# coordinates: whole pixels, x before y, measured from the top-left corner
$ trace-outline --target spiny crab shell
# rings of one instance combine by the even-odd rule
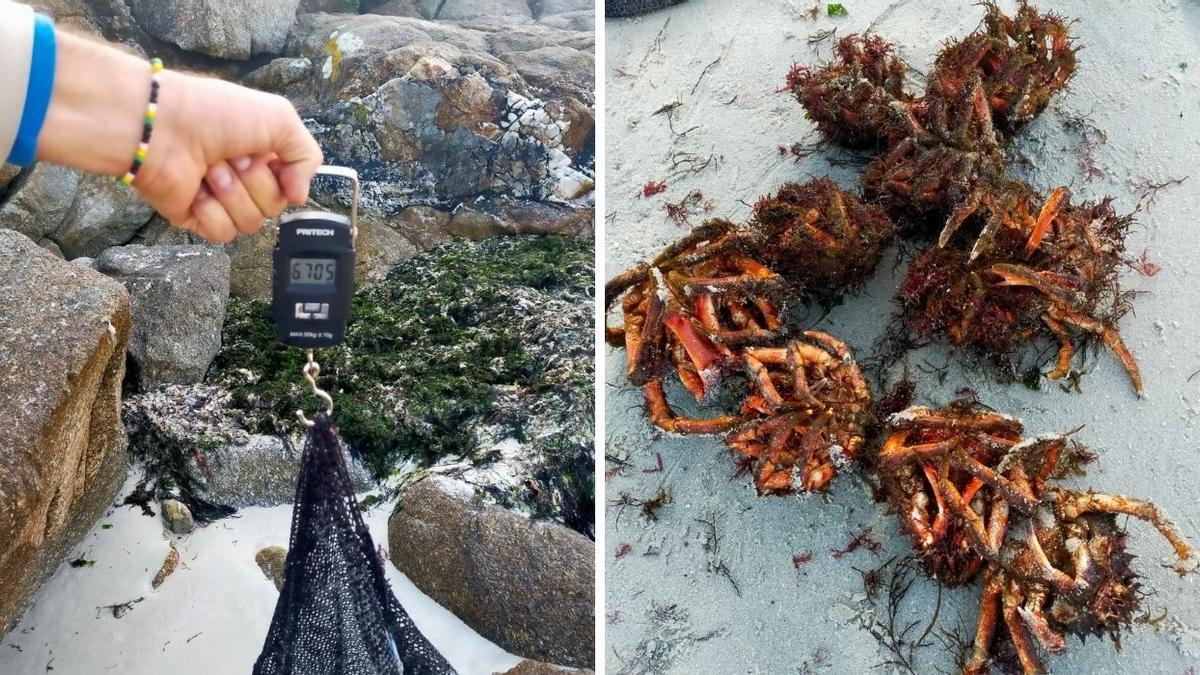
[[[1042,13],[1022,1],[1014,17],[1006,16],[994,2],[988,2],[982,28],[962,40],[949,43],[937,57],[927,89],[927,97],[960,102],[971,78],[978,73],[989,104],[998,124],[1008,131],[1015,131],[1041,113],[1055,94],[1066,86],[1076,67],[1076,47],[1072,44],[1064,18],[1054,13]]]
[[[1132,568],[1124,532],[1116,523],[1118,513],[1148,521],[1168,540],[1180,561],[1180,574],[1194,563],[1190,547],[1162,511],[1151,503],[1115,494],[1073,491],[1051,484],[1068,439],[1058,434],[1025,439],[1021,422],[968,401],[958,401],[937,410],[917,406],[892,415],[887,422],[888,431],[876,463],[890,503],[929,571],[949,586],[965,583],[983,571],[983,597],[973,651],[964,673],[986,673],[992,660],[994,638],[1001,625],[1014,648],[1023,673],[1043,672],[1035,644],[1051,654],[1065,650],[1064,634],[1117,636],[1130,622],[1139,600],[1137,574]]]
[[[775,195],[762,197],[756,205],[744,236],[745,248],[790,283],[822,299],[830,299],[861,285],[877,264],[885,246],[893,240],[896,230],[894,223],[878,208],[868,205],[842,190],[828,176],[802,183],[783,184]]]
[[[1144,389],[1137,364],[1114,326],[1128,307],[1126,296],[1119,291],[1119,271],[1124,265],[1124,238],[1131,219],[1117,216],[1108,202],[1073,206],[1066,195],[1057,191],[1043,206],[1031,201],[1033,195],[1023,192],[1008,202],[1005,211],[990,215],[996,222],[986,227],[973,247],[931,248],[919,254],[911,263],[897,294],[905,324],[920,337],[943,336],[955,345],[972,347],[1013,372],[1012,358],[1023,344],[1042,335],[1060,343],[1056,364],[1046,375],[1054,381],[1070,375],[1077,335],[1104,343],[1119,360],[1139,396]]]
[[[786,494],[824,490],[839,470],[847,468],[856,457],[864,444],[868,428],[873,424],[871,393],[848,347],[833,336],[818,331],[806,331],[803,340],[793,340],[781,347],[746,347],[741,352],[753,390],[742,405],[741,416],[747,420],[726,437],[730,448],[749,461],[758,494]]]
[[[845,147],[865,148],[893,142],[910,134],[916,125],[911,113],[912,97],[903,90],[907,67],[903,60],[894,55],[895,47],[878,36],[849,35],[839,40],[834,49],[834,62],[817,68],[796,64],[789,73],[785,86],[805,109],[808,116],[826,137]]]

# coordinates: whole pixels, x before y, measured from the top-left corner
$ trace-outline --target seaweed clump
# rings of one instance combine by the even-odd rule
[[[454,458],[477,460],[502,441],[515,438],[534,457],[533,484],[512,488],[521,494],[495,495],[501,500],[534,504],[534,511],[560,515],[569,525],[589,534],[593,517],[593,378],[591,300],[594,243],[585,239],[548,235],[453,241],[399,264],[383,280],[357,289],[344,343],[316,354],[322,366],[322,385],[334,394],[340,433],[378,480],[386,479],[406,460],[423,466]],[[277,344],[267,302],[234,300],[229,305],[222,345],[209,379],[231,388],[230,406],[240,411],[250,432],[283,434],[295,428],[295,409],[311,410],[319,404],[299,376],[303,352]]]

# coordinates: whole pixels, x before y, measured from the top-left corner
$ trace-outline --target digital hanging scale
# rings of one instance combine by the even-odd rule
[[[345,178],[353,183],[350,217],[324,211],[307,210],[284,214],[279,218],[273,263],[272,307],[278,341],[286,345],[309,349],[333,346],[342,342],[350,312],[355,268],[355,240],[357,232],[357,210],[360,188],[357,172],[349,167],[321,166],[316,174]]]

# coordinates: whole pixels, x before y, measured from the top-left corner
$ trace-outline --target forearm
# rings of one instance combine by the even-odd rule
[[[57,34],[57,64],[52,96],[37,148],[37,159],[70,166],[88,172],[120,177],[128,169],[141,137],[143,120],[149,96],[152,69],[148,62],[112,47],[59,30]]]

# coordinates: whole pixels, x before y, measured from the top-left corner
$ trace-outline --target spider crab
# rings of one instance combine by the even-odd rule
[[[1062,18],[1021,4],[1014,18],[1006,15],[993,3],[985,3],[986,16],[979,31],[941,50],[921,97],[905,94],[902,74],[907,67],[879,37],[848,36],[837,44],[834,62],[821,68],[794,67],[787,84],[826,137],[835,142],[860,148],[867,137],[877,138],[883,153],[872,161],[863,177],[864,193],[916,231],[933,222],[940,230],[937,246],[918,255],[898,293],[906,325],[922,338],[944,335],[953,344],[975,348],[1008,367],[1020,345],[1039,336],[1059,342],[1057,361],[1047,376],[1057,380],[1069,374],[1077,343],[1099,340],[1118,357],[1139,396],[1143,389],[1136,363],[1114,326],[1129,306],[1117,287],[1129,218],[1116,217],[1108,201],[1072,205],[1067,189],[1059,186],[1044,197],[1029,185],[1006,176],[1002,135],[1014,132],[1040,113],[1075,73],[1075,51]]]
[[[909,137],[927,144],[951,143],[965,150],[990,143],[988,130],[994,123],[1007,133],[1017,130],[1045,109],[1053,95],[1065,87],[1076,67],[1075,52],[1063,18],[1022,3],[1015,17],[1006,16],[994,2],[984,2],[986,14],[981,28],[962,40],[949,43],[938,56],[924,92],[918,97],[905,89],[907,63],[895,54],[895,46],[876,35],[847,35],[835,43],[833,61],[819,68],[796,64],[789,73],[783,90],[791,92],[826,138],[848,148],[890,147]],[[965,134],[973,125],[981,137],[977,143]]]
[[[1053,95],[1064,87],[1076,69],[1076,49],[1071,42],[1064,18],[1053,13],[1042,13],[1026,3],[1021,3],[1015,17],[1006,16],[994,2],[987,2],[983,27],[960,41],[950,43],[938,56],[928,88],[928,94],[944,101],[961,100],[960,94],[966,82],[978,74],[989,106],[1000,126],[1007,131],[1017,130],[1045,109]]]
[[[834,48],[835,61],[825,66],[816,68],[799,64],[794,65],[788,75],[783,91],[790,91],[825,136],[842,146],[854,148],[869,148],[892,143],[912,134],[920,125],[913,117],[913,97],[904,90],[906,63],[894,54],[894,46],[876,35],[850,35],[839,39]]]
[[[608,343],[626,349],[627,376],[633,384],[642,386],[651,422],[668,432],[711,435],[727,430],[740,420],[734,415],[721,415],[707,420],[676,416],[665,395],[662,379],[671,370],[698,402],[709,402],[715,395],[723,375],[740,361],[734,350],[744,344],[769,342],[782,336],[778,312],[771,298],[783,288],[782,278],[740,250],[740,236],[732,223],[720,219],[706,222],[663,250],[650,264],[640,264],[610,280],[605,289],[606,309],[620,299],[624,322],[621,327],[605,326]]]
[[[1194,564],[1190,547],[1158,507],[1150,503],[1120,495],[1073,491],[1052,487],[1047,489],[1034,513],[1011,531],[996,561],[990,562],[984,573],[981,609],[972,653],[964,672],[970,675],[987,674],[993,644],[1001,619],[1022,670],[1026,675],[1045,672],[1035,644],[1050,654],[1064,651],[1066,634],[1107,636],[1119,645],[1120,630],[1130,624],[1140,601],[1138,575],[1131,565],[1133,556],[1126,551],[1126,531],[1116,523],[1117,514],[1130,515],[1151,523],[1170,543],[1180,562],[1176,570],[1186,573],[1183,563]]]
[[[1101,341],[1120,361],[1139,397],[1144,389],[1137,363],[1114,326],[1128,307],[1127,296],[1118,289],[1118,271],[1124,251],[1123,241],[1131,219],[1117,216],[1108,201],[1096,204],[1070,205],[1064,189],[1058,189],[1039,206],[1033,194],[1024,190],[1010,196],[994,230],[986,230],[971,251],[953,247],[928,249],[913,260],[897,293],[905,323],[920,337],[943,334],[952,344],[974,348],[1007,366],[1022,343],[1045,334],[1059,343],[1055,367],[1046,375],[1054,381],[1069,375],[1078,334]]]
[[[1148,521],[1168,540],[1181,562],[1193,560],[1189,545],[1159,508],[1148,502],[1114,494],[1074,491],[1049,484],[1066,447],[1066,436],[1052,435],[1024,440],[1021,422],[967,402],[956,402],[938,411],[918,406],[892,415],[878,462],[892,504],[929,570],[950,586],[965,583],[982,569],[983,595],[973,651],[964,673],[986,674],[1001,617],[1024,673],[1043,672],[1034,644],[1053,654],[1065,649],[1064,633],[1107,635],[1116,640],[1122,627],[1128,625],[1138,604],[1138,584],[1116,515],[1124,514]]]
[[[864,205],[825,177],[802,184],[785,184],[776,195],[761,199],[749,224],[742,229],[725,220],[710,220],[666,248],[651,261],[617,275],[605,286],[606,309],[621,301],[622,326],[605,326],[608,343],[625,348],[627,377],[642,388],[651,421],[667,432],[715,435],[738,427],[728,438],[730,446],[756,464],[755,479],[761,493],[821,489],[828,485],[838,463],[851,459],[862,444],[871,405],[870,393],[845,344],[823,333],[807,333],[800,339],[788,341],[776,308],[779,300],[802,295],[808,287],[823,298],[857,285],[874,266],[895,228],[881,211]],[[711,402],[727,373],[744,372],[752,384],[752,392],[738,411],[701,419],[677,415],[667,398],[663,378],[672,372],[699,403]]]
[[[774,196],[764,196],[756,205],[743,237],[744,248],[794,286],[813,296],[828,300],[859,286],[874,269],[882,254],[883,248],[894,238],[896,227],[889,217],[878,208],[865,204],[841,189],[827,176],[801,184],[791,183],[783,185]]]
[[[888,432],[876,461],[892,510],[900,516],[903,529],[908,533],[928,572],[949,586],[957,586],[973,578],[987,558],[996,557],[1007,527],[1011,508],[1030,513],[1036,504],[1030,477],[1019,464],[1000,474],[996,469],[1008,452],[1021,443],[1022,424],[1012,417],[983,410],[971,403],[960,401],[936,411],[923,407],[913,407],[892,415],[888,420]],[[1062,450],[1057,441],[1046,440],[1046,456],[1054,456]],[[1031,480],[1044,481],[1043,468]]]

